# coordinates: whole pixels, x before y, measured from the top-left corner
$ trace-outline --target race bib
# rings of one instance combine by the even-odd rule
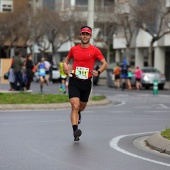
[[[88,79],[89,69],[90,68],[82,67],[76,67],[76,71],[75,74],[77,78],[82,79]]]
[[[41,72],[42,74],[45,73],[45,69],[43,68],[41,68],[40,70],[40,74]]]

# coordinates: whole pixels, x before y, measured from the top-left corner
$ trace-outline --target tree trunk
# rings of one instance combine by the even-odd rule
[[[126,59],[128,64],[130,64],[130,48],[128,46],[125,51],[125,59]]]
[[[155,42],[151,41],[150,46],[148,52],[148,66],[153,66],[152,62],[153,48],[153,43]]]

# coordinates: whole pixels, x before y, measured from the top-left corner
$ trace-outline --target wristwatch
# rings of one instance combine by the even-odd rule
[[[99,76],[101,72],[98,70],[98,74]]]

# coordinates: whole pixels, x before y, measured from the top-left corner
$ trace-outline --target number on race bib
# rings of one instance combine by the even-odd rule
[[[81,79],[88,79],[89,69],[90,68],[82,67],[76,67],[76,74],[75,72],[76,76],[77,77]]]

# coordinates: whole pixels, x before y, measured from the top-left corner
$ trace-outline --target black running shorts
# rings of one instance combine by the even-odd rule
[[[136,78],[136,81],[139,82],[140,82],[141,79],[140,78]]]
[[[69,94],[69,98],[73,98],[76,97],[80,99],[80,101],[85,102],[87,102],[91,91],[91,86],[92,84],[91,79],[88,79],[84,80],[76,78],[70,77],[69,82],[68,88]]]
[[[115,75],[115,80],[116,80],[120,79],[120,75]]]

